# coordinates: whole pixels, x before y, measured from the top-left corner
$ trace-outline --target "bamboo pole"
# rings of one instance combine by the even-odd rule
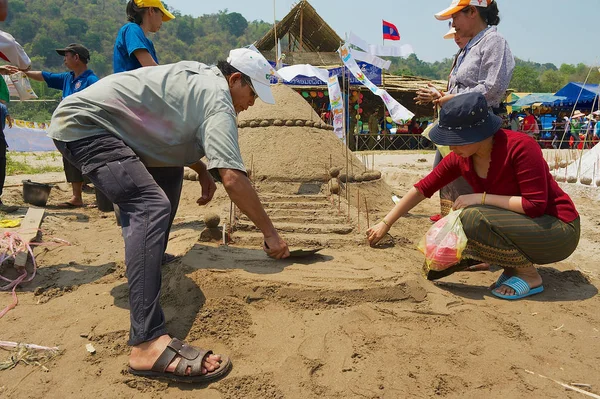
[[[300,46],[299,50],[302,51],[303,49],[303,6],[301,6],[300,23]]]
[[[275,48],[276,58],[275,62],[277,66],[281,54],[278,54],[278,47],[279,49],[278,43],[277,32],[276,13],[276,0],[273,0],[274,23],[274,34]]]

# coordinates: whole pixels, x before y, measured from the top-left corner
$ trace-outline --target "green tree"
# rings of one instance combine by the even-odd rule
[[[181,21],[177,25],[176,34],[177,38],[184,42],[189,42],[187,43],[193,42],[197,33],[202,36],[202,31],[200,27],[199,32],[195,32],[194,29],[193,19],[189,17],[181,17]]]
[[[540,76],[541,92],[554,93],[564,86],[567,82],[567,78],[558,70],[552,70],[548,69],[542,73],[541,78]]]
[[[533,67],[526,65],[517,65],[514,70],[511,82],[509,87],[518,91],[525,92],[539,92],[541,87],[540,82],[538,78],[539,74]]]
[[[232,13],[219,15],[219,23],[231,34],[236,37],[240,36],[244,33],[248,26],[247,20],[239,13],[234,12]]]
[[[72,36],[79,37],[83,36],[88,30],[88,25],[86,21],[80,18],[71,17],[64,20],[64,22],[67,26],[67,34]]]

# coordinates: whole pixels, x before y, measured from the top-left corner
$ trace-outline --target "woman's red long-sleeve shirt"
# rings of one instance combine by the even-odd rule
[[[564,222],[569,223],[578,218],[578,213],[572,200],[558,185],[551,175],[547,163],[544,159],[541,149],[535,140],[522,133],[501,129],[495,135],[487,178],[483,179],[477,175],[473,164],[472,157],[463,158],[453,153],[448,154],[437,167],[427,176],[417,183],[415,187],[428,198],[443,187],[461,176],[470,184],[475,193],[483,193],[507,196],[522,196],[522,205],[526,215],[533,218],[548,215],[556,217]]]

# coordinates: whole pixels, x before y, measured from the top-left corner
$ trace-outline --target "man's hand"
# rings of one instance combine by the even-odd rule
[[[290,255],[289,249],[286,242],[280,237],[276,231],[271,235],[265,235],[264,237],[263,250],[271,257],[277,259],[283,259],[289,257]]]
[[[366,234],[369,242],[370,246],[373,246],[379,242],[388,232],[390,228],[389,226],[382,222],[381,222],[367,230]]]
[[[202,196],[196,202],[201,206],[208,204],[212,199],[217,188],[215,183],[212,177],[209,172],[205,169],[204,171],[198,174],[198,180],[201,186],[202,192]]]
[[[11,75],[20,72],[20,71],[17,67],[10,65],[2,65],[4,66],[0,66],[0,74],[3,75]]]

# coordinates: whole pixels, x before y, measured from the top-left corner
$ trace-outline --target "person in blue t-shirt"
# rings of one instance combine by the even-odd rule
[[[55,50],[59,55],[64,56],[64,65],[71,71],[62,73],[53,73],[45,71],[26,71],[27,76],[31,79],[39,81],[45,81],[48,87],[61,90],[63,98],[83,90],[98,81],[99,79],[87,65],[90,59],[90,55],[89,50],[80,44],[71,44],[65,48]],[[63,163],[67,182],[72,183],[72,190],[73,194],[71,199],[61,205],[65,207],[79,207],[83,206],[83,201],[82,194],[84,181],[82,173],[74,166],[63,157]]]
[[[147,37],[148,33],[156,33],[161,27],[163,22],[173,19],[174,17],[163,5],[159,0],[130,0],[127,5],[126,9],[128,22],[119,30],[114,47],[113,60],[113,72],[115,73],[133,70],[142,67],[158,65],[158,58],[152,41]]]
[[[6,126],[6,122],[8,122],[9,128],[12,128],[12,119],[10,116],[7,105],[10,101],[9,92],[6,83],[2,77],[0,77],[0,196],[2,195],[6,176],[6,154],[8,146],[5,138],[4,131]],[[9,208],[14,211],[13,207],[5,207],[0,199],[0,211],[5,211]]]
[[[130,71],[143,67],[150,67],[160,65],[152,41],[146,36],[150,33],[154,33],[161,29],[162,23],[176,18],[164,7],[160,0],[129,0],[126,7],[127,18],[129,22],[119,30],[114,47],[113,60],[113,73]],[[170,230],[177,211],[183,184],[183,167],[146,167],[156,182],[168,197],[171,207],[170,219],[165,238],[165,250],[168,243]],[[170,263],[179,257],[165,252],[163,258],[163,264]]]

